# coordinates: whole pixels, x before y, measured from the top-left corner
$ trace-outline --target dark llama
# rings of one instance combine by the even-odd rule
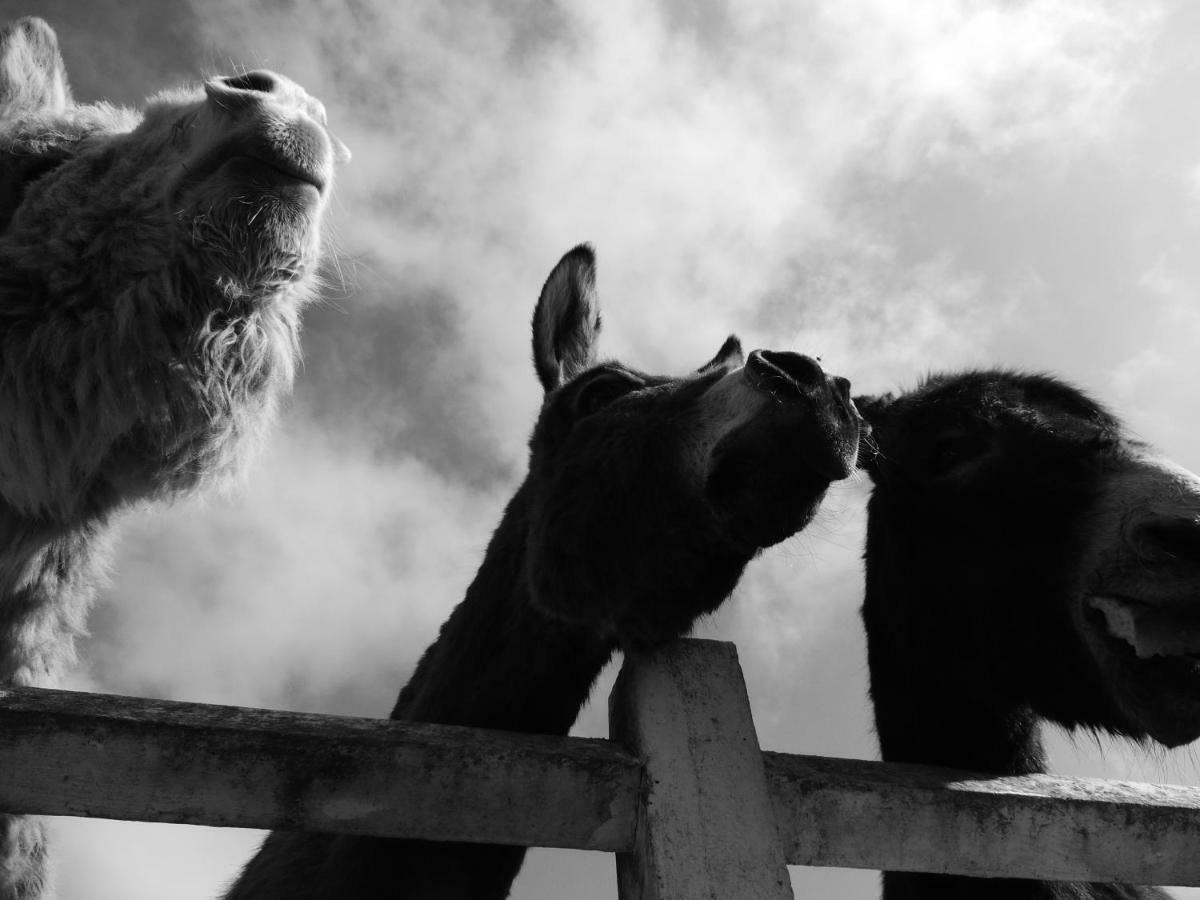
[[[868,509],[864,619],[877,732],[883,759],[1010,775],[1046,772],[1040,725],[1045,721],[1176,747],[1200,737],[1200,478],[1162,459],[1126,432],[1118,418],[1084,394],[1052,377],[1000,371],[976,371],[932,377],[902,396],[856,399],[874,434],[859,456],[874,485]],[[1060,883],[889,872],[882,877],[884,898],[986,898],[990,900],[1166,897],[1159,889],[1115,884]]]
[[[594,254],[582,245],[562,258],[543,288],[533,319],[533,357],[546,396],[531,439],[528,475],[508,505],[475,579],[400,694],[391,718],[543,734],[567,734],[603,666],[618,648],[648,648],[685,634],[699,617],[716,609],[729,596],[750,558],[807,525],[831,482],[848,476],[854,465],[860,425],[845,379],[827,376],[813,359],[792,352],[753,351],[744,365],[738,340],[730,338],[710,362],[683,378],[649,375],[617,362],[595,362],[600,313],[594,289]],[[227,894],[228,900],[430,900],[498,900],[507,896],[524,858],[524,848],[279,832],[270,836]]]

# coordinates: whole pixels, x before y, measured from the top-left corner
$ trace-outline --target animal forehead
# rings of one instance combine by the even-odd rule
[[[1101,405],[1082,391],[1052,376],[1001,371],[982,371],[931,376],[916,391],[897,402],[894,414],[902,419],[920,419],[923,426],[950,425],[965,425],[974,421],[1022,423],[1059,433],[1118,431],[1120,422]]]
[[[638,382],[643,385],[648,386],[665,384],[677,380],[669,376],[656,375],[641,371],[616,360],[605,360],[580,373],[571,383],[577,385],[596,378],[609,377],[619,377]]]
[[[679,375],[656,374],[641,370],[616,360],[605,360],[584,371],[573,380],[572,384],[580,384],[593,378],[608,376],[622,377],[634,381],[647,388],[689,383],[700,380],[720,377],[727,371],[727,367],[721,364],[685,372]]]

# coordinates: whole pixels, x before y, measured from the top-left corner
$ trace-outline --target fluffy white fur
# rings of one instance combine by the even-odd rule
[[[51,27],[32,17],[0,30],[0,684],[46,685],[74,658],[74,643],[107,566],[111,518],[125,505],[197,488],[232,474],[269,422],[294,378],[301,307],[314,294],[322,217],[340,144],[325,131],[323,110],[296,85],[271,73],[214,80],[203,88],[159,94],[140,113],[103,104],[74,104]],[[44,834],[36,819],[0,815],[0,900],[33,900],[47,895]]]

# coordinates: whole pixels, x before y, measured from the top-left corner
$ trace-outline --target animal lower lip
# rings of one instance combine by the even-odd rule
[[[1200,652],[1200,617],[1194,609],[1153,605],[1124,597],[1094,596],[1087,599],[1088,606],[1100,619],[1108,638],[1128,645],[1139,659],[1161,657],[1195,659]]]
[[[236,158],[248,161],[253,164],[280,174],[290,180],[307,183],[315,188],[320,192],[324,187],[323,183],[312,173],[282,158],[269,159],[254,155],[244,154]]]

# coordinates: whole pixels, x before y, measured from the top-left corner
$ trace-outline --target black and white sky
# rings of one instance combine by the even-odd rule
[[[544,277],[561,254],[584,239],[598,248],[607,354],[664,373],[700,365],[732,331],[749,347],[804,350],[866,393],[908,387],[928,371],[991,363],[1056,372],[1093,391],[1180,464],[1200,470],[1200,424],[1192,381],[1200,356],[1200,116],[1200,6],[1183,0],[929,0],[908,4],[887,0],[610,0],[604,3],[348,0],[0,0],[0,20],[36,12],[57,28],[76,96],[135,105],[159,89],[246,67],[270,67],[297,80],[327,105],[331,126],[353,150],[332,206],[330,290],[306,318],[304,366],[292,404],[244,485],[231,495],[135,513],[126,524],[112,586],[96,610],[73,688],[355,715],[382,715],[471,577],[503,505],[523,474],[526,437],[541,400],[529,353],[529,315]],[[836,488],[815,525],[754,563],[733,599],[699,633],[737,642],[764,748],[866,758],[874,756],[858,617],[865,483]],[[62,900],[196,900],[213,897],[255,846],[258,834],[194,828],[59,820],[57,848]],[[1122,745],[1054,740],[1061,772],[1200,784],[1193,751],[1144,758]],[[616,896],[610,856],[534,851],[513,897],[599,900]],[[877,895],[876,874],[792,870],[798,895],[863,900]],[[575,733],[604,736],[608,672]]]

